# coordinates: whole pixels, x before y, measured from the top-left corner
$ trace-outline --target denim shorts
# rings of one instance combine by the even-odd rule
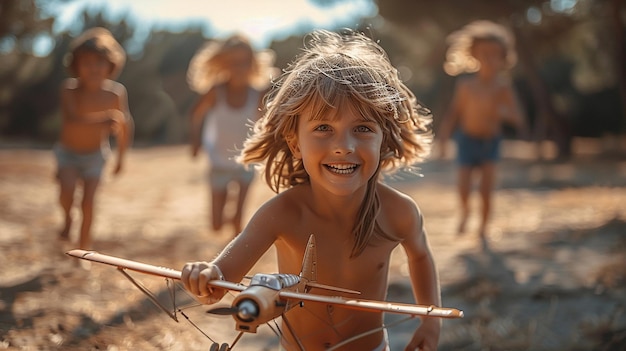
[[[107,159],[110,152],[110,150],[104,147],[97,151],[91,153],[83,154],[73,152],[65,148],[59,142],[54,146],[53,151],[57,161],[58,170],[65,169],[71,169],[76,170],[82,179],[89,179],[100,178]]]
[[[501,136],[496,136],[492,138],[485,139],[477,138],[468,135],[459,130],[455,134],[455,139],[457,147],[457,162],[462,166],[479,166],[485,163],[497,162],[499,159],[499,152],[501,140]]]

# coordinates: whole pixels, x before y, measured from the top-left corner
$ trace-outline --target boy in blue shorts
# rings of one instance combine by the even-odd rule
[[[515,64],[514,39],[507,29],[497,24],[487,21],[476,21],[467,25],[462,29],[450,35],[448,39],[450,43],[444,68],[449,74],[474,73],[458,80],[450,107],[444,117],[440,131],[441,157],[446,155],[446,141],[453,135],[457,145],[457,160],[459,164],[458,187],[461,209],[461,216],[458,227],[458,234],[464,233],[470,212],[469,200],[474,170],[480,173],[480,192],[482,204],[481,221],[479,233],[484,240],[491,211],[491,197],[495,182],[495,165],[499,157],[502,124],[508,123],[525,133],[526,128],[523,116],[510,79],[505,73]]]

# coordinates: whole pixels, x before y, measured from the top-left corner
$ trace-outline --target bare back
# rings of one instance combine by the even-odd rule
[[[63,120],[60,137],[60,141],[65,148],[77,153],[89,153],[100,149],[103,142],[108,142],[108,138],[112,131],[111,124],[107,120],[112,118],[106,114],[124,110],[123,102],[125,95],[125,91],[119,83],[107,80],[100,89],[86,89],[80,86],[78,79],[70,78],[64,82],[61,93]]]

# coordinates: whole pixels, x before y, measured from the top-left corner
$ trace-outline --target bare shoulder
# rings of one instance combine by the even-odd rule
[[[282,228],[290,227],[292,224],[297,223],[301,217],[304,201],[302,201],[304,186],[296,186],[280,193],[268,200],[256,211],[251,221],[252,222],[261,220],[264,226],[274,227],[278,232]]]
[[[302,190],[303,186],[297,186],[292,188],[285,190],[273,197],[265,203],[270,211],[278,213],[285,213],[292,214],[295,212],[299,212],[303,202],[302,199],[303,194]]]
[[[455,85],[455,94],[457,98],[457,99],[461,99],[469,93],[467,92],[471,92],[472,86],[474,83],[474,78],[471,76],[466,76],[462,77],[459,77]]]
[[[213,86],[201,97],[202,101],[207,101],[214,102],[217,98],[217,94],[218,86]]]
[[[102,84],[104,90],[112,93],[120,97],[123,97],[127,95],[127,91],[124,85],[123,84],[113,80],[106,80],[103,85]]]
[[[416,202],[409,196],[385,184],[380,183],[378,188],[381,204],[381,211],[379,219],[382,225],[389,229],[396,237],[405,238],[412,233],[415,233],[415,228],[421,228],[421,224],[422,217],[421,212]]]
[[[381,210],[387,212],[391,215],[395,215],[401,218],[418,210],[417,204],[409,195],[405,194],[394,188],[382,183],[379,183],[378,190],[381,202]]]
[[[210,108],[214,106],[217,98],[217,87],[213,86],[205,93],[198,98],[197,102],[197,106],[201,106],[204,108]]]

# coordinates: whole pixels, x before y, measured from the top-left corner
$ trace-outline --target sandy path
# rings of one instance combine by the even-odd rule
[[[422,170],[426,177],[391,182],[398,188],[414,197],[424,212],[434,255],[440,270],[445,305],[466,310],[466,319],[445,322],[440,346],[441,350],[561,350],[588,349],[602,345],[625,345],[626,318],[619,306],[626,306],[626,253],[626,161],[585,158],[573,163],[537,163],[521,160],[506,160],[503,164],[488,250],[483,249],[473,233],[457,238],[453,164],[446,160],[426,163]],[[57,189],[53,179],[54,161],[49,150],[0,150],[0,258],[4,266],[0,273],[0,349],[46,350],[50,349],[167,350],[207,349],[211,343],[184,320],[177,324],[157,309],[122,276],[109,267],[95,265],[87,272],[62,253],[73,247],[55,241],[62,217],[56,203]],[[117,178],[106,175],[97,202],[98,216],[94,224],[95,248],[101,252],[175,268],[190,260],[210,259],[228,239],[229,234],[209,231],[204,159],[191,160],[183,146],[131,150],[124,175]],[[389,300],[411,301],[402,251],[394,252],[389,293]],[[219,342],[230,342],[234,336],[230,319],[207,317],[195,309],[188,311],[203,330],[217,337]],[[258,337],[244,336],[237,350],[273,349],[276,341],[265,329]],[[247,216],[273,194],[259,181],[252,187]],[[415,322],[390,329],[393,350],[401,350]],[[167,290],[161,280],[139,278],[167,301]],[[275,272],[272,251],[253,270]],[[179,303],[188,302],[186,298],[179,296]],[[398,319],[388,316],[388,323]],[[471,220],[470,229],[478,224]]]

